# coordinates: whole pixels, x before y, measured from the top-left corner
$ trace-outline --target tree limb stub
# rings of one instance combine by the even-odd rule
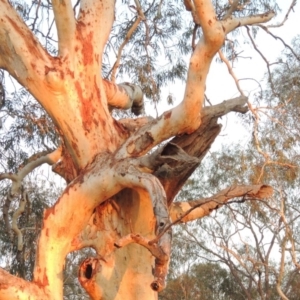
[[[267,185],[247,185],[243,186],[236,186],[230,187],[211,197],[197,200],[193,201],[183,202],[176,202],[171,205],[170,210],[170,215],[173,223],[185,223],[197,219],[201,218],[210,214],[213,210],[218,208],[227,203],[230,199],[238,197],[245,197],[245,199],[249,199],[253,198],[258,199],[268,198],[272,195],[273,191],[272,187]]]
[[[143,93],[140,87],[134,84],[126,83],[115,84],[107,80],[103,80],[105,91],[107,98],[108,105],[114,108],[127,109],[131,108],[131,111],[136,115],[140,115],[143,111]]]

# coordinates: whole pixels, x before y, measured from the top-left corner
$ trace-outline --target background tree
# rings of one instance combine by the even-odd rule
[[[247,100],[241,89],[241,96],[210,107],[204,107],[206,77],[215,54],[223,47],[232,58],[236,58],[233,46],[237,41],[231,33],[245,26],[260,25],[272,19],[278,7],[275,1],[254,1],[250,3],[241,1],[191,1],[168,3],[135,1],[134,5],[116,6],[114,1],[81,0],[72,5],[71,1],[41,1],[37,3],[11,3],[1,0],[0,5],[0,68],[6,71],[1,74],[2,123],[5,130],[2,143],[3,171],[0,177],[3,182],[2,196],[4,225],[8,233],[2,243],[16,242],[18,269],[10,268],[12,274],[0,268],[0,299],[63,299],[64,263],[69,253],[86,248],[93,248],[97,255],[84,259],[79,268],[79,281],[92,299],[157,299],[157,291],[164,289],[171,248],[171,227],[178,222],[187,222],[207,215],[233,198],[258,199],[270,196],[272,189],[264,184],[232,186],[209,198],[185,202],[173,202],[175,196],[203,158],[221,129],[217,119],[231,111],[247,113]],[[143,94],[156,103],[160,98],[163,86],[174,80],[185,78],[185,91],[181,103],[155,119],[147,117],[116,119],[111,115],[112,108],[131,109],[134,114],[141,114]],[[66,181],[67,185],[58,198],[51,194],[48,199],[31,196],[31,188],[42,185],[45,190],[49,187],[38,178],[37,185],[31,185],[30,179],[41,164],[47,164]],[[32,273],[28,263],[24,235],[30,222],[39,229],[38,221],[20,217],[30,203],[37,214],[39,206],[45,209],[39,238],[36,245],[35,265]],[[116,77],[134,82],[116,85]],[[180,56],[191,53],[188,65]],[[13,93],[8,92],[12,84],[17,88]],[[227,63],[226,57],[219,51],[221,59]],[[297,2],[292,1],[288,14]],[[113,51],[117,59],[111,64]],[[252,105],[248,102],[249,107],[255,115]],[[248,28],[250,42],[252,37]]]
[[[211,218],[202,219],[192,226],[185,226],[173,248],[178,248],[177,252],[181,253],[184,248],[184,253],[177,255],[175,260],[179,261],[181,265],[193,265],[193,269],[202,267],[213,262],[226,272],[230,272],[235,286],[239,292],[230,291],[230,299],[297,299],[299,292],[294,283],[299,277],[299,236],[298,232],[299,224],[299,197],[298,193],[299,179],[298,150],[299,134],[298,126],[299,122],[299,85],[298,81],[299,65],[298,52],[299,36],[293,41],[294,54],[285,51],[280,57],[279,64],[272,72],[273,83],[269,82],[268,89],[256,93],[256,102],[261,106],[256,111],[256,116],[260,120],[255,120],[252,135],[248,137],[248,143],[231,145],[211,154],[194,173],[187,186],[183,189],[181,198],[196,194],[209,195],[214,190],[231,180],[232,184],[242,182],[264,182],[276,187],[273,198],[268,201],[250,202],[233,204],[211,215]],[[202,284],[192,280],[191,269],[181,269],[181,273],[169,278],[179,291],[182,286],[181,278],[188,279],[186,286],[191,292]],[[211,295],[209,299],[221,299],[226,292],[216,295]],[[247,128],[252,120],[243,117],[242,122]],[[212,171],[203,180],[203,175],[208,168]],[[171,265],[172,269],[178,270],[178,266]],[[192,295],[182,299],[193,299]]]

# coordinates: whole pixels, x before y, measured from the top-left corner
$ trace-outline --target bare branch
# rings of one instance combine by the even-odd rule
[[[21,167],[17,174],[5,173],[0,174],[0,180],[6,179],[10,179],[14,182],[13,183],[11,190],[11,194],[13,195],[17,194],[21,186],[22,182],[23,179],[31,172],[36,168],[40,166],[45,163],[52,165],[58,161],[61,155],[62,148],[59,148],[54,151],[45,155],[45,153],[43,152],[39,154],[35,154],[24,167]]]
[[[246,27],[247,31],[247,33],[254,48],[260,55],[265,62],[266,63],[269,77],[269,79],[271,86],[272,90],[276,95],[275,90],[272,78],[270,67],[270,65],[268,61],[261,51],[259,50],[250,33],[249,27]]]
[[[168,261],[168,255],[159,248],[157,244],[150,243],[149,244],[150,240],[138,234],[133,234],[133,233],[123,237],[116,242],[115,245],[117,248],[121,248],[126,246],[132,243],[136,243],[144,247],[149,250],[149,251],[154,257],[159,259],[163,261],[164,260]]]
[[[18,219],[23,212],[24,212],[27,201],[27,194],[24,190],[22,194],[22,195],[18,209],[14,212],[12,219],[12,230],[16,233],[18,238],[17,247],[18,251],[22,251],[23,247],[23,235],[17,224],[18,220]]]
[[[232,16],[233,12],[235,12],[237,9],[239,5],[239,0],[234,0],[230,2],[233,2],[229,4],[231,5],[230,6],[225,15],[223,19],[224,20],[225,20]]]
[[[169,223],[169,215],[167,207],[166,195],[164,190],[161,184],[157,178],[151,174],[146,173],[141,171],[135,166],[127,160],[119,162],[116,166],[115,174],[114,176],[117,183],[125,188],[141,188],[147,190],[151,198],[153,207],[154,214],[156,218],[157,226],[157,234],[161,232]],[[137,163],[138,161],[134,162]]]
[[[270,21],[275,15],[276,14],[272,11],[261,14],[255,15],[239,18],[235,18],[231,17],[225,20],[221,21],[223,28],[226,33],[226,34],[241,26],[252,25],[263,23]]]
[[[74,41],[76,24],[75,23],[75,19],[73,10],[71,0],[66,0],[62,1],[58,0],[52,0],[52,4],[54,13],[58,36],[59,50],[59,55],[64,56],[68,54],[68,50],[70,50]]]
[[[283,26],[284,24],[287,20],[291,11],[293,11],[294,6],[297,4],[297,0],[292,0],[292,1],[284,18],[283,21],[278,24],[274,25],[276,24],[272,25],[273,24],[268,25],[268,28],[274,28]]]
[[[128,83],[115,84],[107,80],[103,80],[105,91],[107,98],[108,105],[115,108],[123,109],[127,109],[131,108],[132,112],[136,115],[142,114],[143,108],[143,92],[139,86]]]
[[[10,232],[11,227],[9,221],[9,210],[11,202],[13,198],[20,194],[23,180],[29,173],[42,164],[47,163],[51,165],[58,161],[60,157],[61,153],[61,147],[50,153],[46,154],[43,152],[34,155],[30,158],[28,163],[23,167],[22,166],[17,174],[5,173],[0,174],[0,181],[4,179],[9,179],[12,181],[12,185],[8,194],[4,205],[3,206],[3,213],[6,226],[8,232]],[[22,234],[20,230],[17,225],[17,220],[23,210],[25,206],[26,200],[25,193],[21,199],[21,200],[19,209],[14,213],[12,221],[12,228],[18,236],[18,250],[22,249]]]
[[[259,26],[261,28],[266,32],[272,36],[273,38],[277,40],[277,39],[281,41],[283,45],[291,51],[297,60],[300,60],[299,54],[298,56],[297,54],[292,47],[285,43],[285,41],[280,37],[273,34],[269,29],[270,26],[266,26],[259,24],[261,25],[256,25]]]
[[[137,0],[135,0],[136,6],[137,11],[138,15],[136,18],[136,19],[132,25],[129,29],[125,36],[124,40],[120,46],[118,50],[117,58],[112,68],[111,72],[111,76],[110,78],[113,83],[115,83],[116,75],[117,70],[120,64],[121,57],[123,49],[130,39],[142,20],[145,20],[145,17],[143,12],[139,1]]]
[[[237,78],[234,72],[233,71],[231,66],[227,58],[226,58],[221,50],[218,51],[218,52],[221,59],[226,65],[229,73],[231,75],[235,82],[237,88],[242,96],[245,96],[243,91],[242,90],[240,86]]]
[[[174,202],[170,208],[170,216],[173,223],[185,223],[208,215],[214,210],[220,207],[233,198],[240,197],[256,198],[259,199],[270,197],[272,194],[273,190],[270,186],[264,185],[252,185],[248,186],[238,186],[230,187],[220,192],[214,196],[208,198],[200,199],[195,201],[181,202]]]

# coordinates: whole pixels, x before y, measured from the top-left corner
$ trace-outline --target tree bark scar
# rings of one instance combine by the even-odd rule
[[[78,22],[77,26],[78,30],[78,37],[81,42],[82,46],[82,51],[81,49],[83,61],[84,66],[91,65],[92,65],[94,61],[93,37],[93,33],[91,30],[89,33],[81,31],[86,30],[86,27],[84,23],[82,22]]]
[[[76,81],[75,86],[76,90],[80,100],[81,106],[82,125],[85,131],[90,131],[92,123],[93,123],[93,117],[92,117],[94,109],[93,108],[93,101],[91,93],[88,99],[83,95],[83,91],[79,81]]]
[[[150,132],[145,132],[138,138],[136,140],[132,141],[128,144],[127,149],[128,153],[134,156],[136,156],[140,154],[141,150],[141,148],[145,148],[150,146],[153,144],[154,140]]]
[[[164,114],[164,118],[165,120],[170,119],[171,115],[172,115],[172,111],[169,111]]]

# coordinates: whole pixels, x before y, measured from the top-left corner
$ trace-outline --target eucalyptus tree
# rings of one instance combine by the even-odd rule
[[[234,197],[263,198],[272,194],[272,187],[261,184],[232,186],[207,199],[198,199],[187,202],[173,202],[175,196],[198,165],[221,130],[217,119],[231,111],[244,113],[253,108],[242,91],[240,96],[210,107],[204,107],[206,78],[217,51],[233,75],[228,59],[221,52],[222,47],[233,60],[237,58],[235,33],[245,27],[252,43],[251,27],[258,25],[268,31],[268,27],[261,25],[272,19],[279,8],[276,1],[219,1],[201,0],[179,2],[145,1],[126,2],[83,0],[73,3],[69,0],[10,3],[6,0],[0,0],[0,68],[5,71],[2,75],[1,93],[4,124],[3,128],[9,131],[1,138],[10,140],[3,142],[3,172],[0,179],[12,183],[3,200],[3,215],[7,232],[15,234],[17,251],[22,252],[24,245],[24,229],[18,220],[28,204],[31,186],[26,179],[41,164],[50,164],[54,172],[66,180],[67,186],[55,200],[48,201],[44,211],[40,234],[36,244],[36,255],[32,278],[20,278],[0,268],[0,299],[63,299],[63,273],[66,257],[69,253],[86,248],[94,248],[96,256],[86,258],[79,266],[79,281],[92,299],[157,299],[157,292],[165,288],[171,249],[171,227],[179,222],[186,222],[203,217]],[[115,108],[126,110],[130,108],[138,116],[143,109],[143,96],[156,102],[160,99],[162,88],[177,79],[183,79],[184,92],[181,103],[156,118],[128,116],[117,120],[112,113]],[[9,95],[10,85],[21,85],[21,89]],[[287,16],[297,2],[292,1]],[[39,199],[31,199],[34,207]],[[132,82],[119,84],[120,79]],[[190,56],[188,63],[184,63],[186,56]],[[17,118],[18,122],[15,126],[12,118]],[[18,107],[13,101],[22,101]]]

